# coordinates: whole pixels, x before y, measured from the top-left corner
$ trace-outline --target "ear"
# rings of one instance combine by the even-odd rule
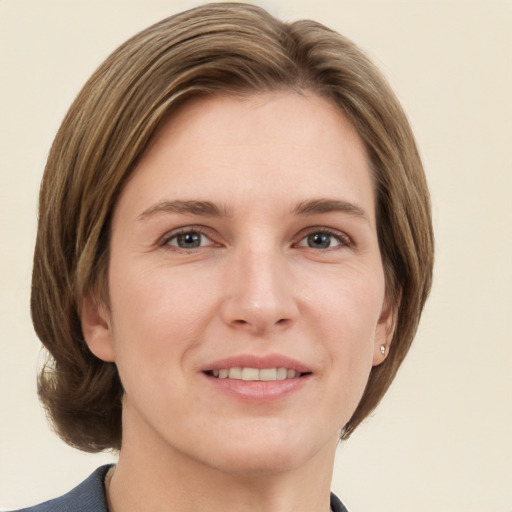
[[[111,362],[115,362],[115,353],[113,343],[110,315],[107,308],[97,303],[89,293],[83,298],[80,311],[81,324],[84,337],[89,349],[95,356],[104,361]]]
[[[377,366],[384,362],[388,355],[395,330],[400,299],[393,301],[391,297],[386,297],[384,301],[380,317],[376,328],[374,344],[373,366]]]

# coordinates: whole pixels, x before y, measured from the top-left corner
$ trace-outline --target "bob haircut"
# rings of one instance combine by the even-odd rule
[[[374,410],[391,383],[412,342],[431,285],[433,261],[433,237],[428,188],[412,132],[400,104],[379,71],[351,41],[320,24],[306,20],[284,23],[257,6],[235,3],[212,3],[169,17],[132,37],[106,59],[84,86],[67,113],[53,143],[42,180],[32,282],[31,310],[35,331],[51,355],[39,374],[38,393],[56,432],[70,445],[89,452],[120,448],[122,437],[121,421],[123,388],[115,364],[99,360],[88,349],[81,329],[80,306],[86,295],[108,308],[109,229],[117,199],[159,125],[185,100],[202,95],[229,95],[244,96],[271,91],[286,91],[316,94],[331,101],[352,122],[365,145],[372,169],[376,198],[377,231],[385,275],[387,297],[396,307],[395,329],[389,355],[381,365],[373,367],[363,397],[349,422],[344,427],[340,438],[345,439]]]

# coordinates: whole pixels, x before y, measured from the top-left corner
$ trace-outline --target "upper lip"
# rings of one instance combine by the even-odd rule
[[[259,369],[278,368],[285,368],[293,370],[299,373],[311,373],[311,368],[296,360],[287,356],[279,354],[269,354],[264,356],[249,354],[239,354],[241,355],[232,356],[220,359],[208,364],[201,368],[202,372],[240,367],[241,368],[255,368]]]

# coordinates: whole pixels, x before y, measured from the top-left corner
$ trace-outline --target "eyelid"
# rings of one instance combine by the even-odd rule
[[[188,233],[198,233],[204,236],[214,245],[220,245],[215,240],[211,229],[205,227],[200,225],[187,225],[170,230],[158,239],[157,245],[164,248],[172,246],[172,250],[181,250],[185,252],[192,252],[194,249],[182,249],[177,246],[168,244],[170,240],[180,235]],[[340,247],[349,247],[353,246],[353,242],[350,236],[339,230],[323,226],[312,226],[300,232],[297,238],[297,242],[293,243],[295,247],[308,236],[315,233],[327,234],[334,237],[339,241]],[[323,250],[334,249],[339,246],[337,246]],[[200,249],[196,247],[195,250]]]
[[[172,230],[167,232],[161,237],[158,240],[157,245],[166,248],[172,248],[172,250],[176,250],[186,252],[191,252],[200,248],[185,249],[186,250],[174,245],[170,245],[169,241],[178,236],[183,234],[192,233],[197,233],[202,235],[206,237],[212,244],[210,245],[215,245],[216,243],[213,239],[212,235],[211,230],[199,225],[187,225]]]
[[[336,238],[339,242],[341,247],[353,247],[353,242],[350,236],[343,232],[335,229],[322,226],[315,226],[308,228],[300,233],[298,241],[292,245],[297,246],[301,242],[307,237],[312,234],[318,233],[323,234],[327,234],[332,236]],[[324,250],[334,249],[338,246],[331,248],[323,249]],[[314,249],[317,250],[322,250],[322,249]]]

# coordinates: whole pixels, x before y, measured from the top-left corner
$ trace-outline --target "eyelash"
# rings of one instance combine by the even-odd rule
[[[190,248],[188,249],[179,247],[179,246],[170,244],[170,240],[177,239],[181,235],[193,234],[197,234],[203,236],[207,238],[213,242],[211,235],[208,231],[203,228],[199,226],[189,226],[180,228],[172,232],[165,235],[159,244],[161,246],[170,250],[171,250],[189,253],[195,251],[193,250],[199,248]],[[215,245],[214,243],[211,245]]]
[[[300,238],[299,242],[295,243],[294,246],[298,246],[303,240],[312,235],[327,235],[336,239],[339,243],[339,247],[352,247],[352,241],[350,237],[346,234],[338,231],[323,227],[313,227],[308,229],[306,233]],[[335,249],[337,246],[333,247],[330,247],[318,250],[324,250]],[[312,246],[308,248],[314,249]]]
[[[209,239],[213,243],[210,245],[216,245],[209,231],[199,226],[188,226],[179,229],[169,234],[166,234],[160,242],[159,245],[170,250],[188,253],[190,253],[202,247],[187,248],[183,248],[170,243],[171,240],[176,239],[181,235],[196,234],[203,236]],[[339,245],[333,247],[321,248],[318,249],[319,251],[333,249],[337,247],[350,247],[353,245],[350,237],[344,233],[323,227],[312,227],[302,234],[298,242],[294,243],[292,247],[306,247],[312,249],[316,249],[308,246],[301,246],[300,243],[308,237],[312,235],[327,235],[336,239]]]

